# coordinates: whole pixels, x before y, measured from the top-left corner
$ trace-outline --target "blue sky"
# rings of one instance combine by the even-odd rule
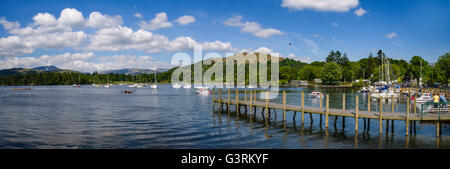
[[[192,44],[198,44],[211,51],[222,53],[244,51],[277,52],[284,56],[307,62],[324,60],[330,50],[339,50],[347,53],[350,59],[354,61],[367,56],[371,52],[381,49],[390,57],[409,61],[412,56],[421,56],[430,62],[435,62],[439,56],[446,52],[450,52],[450,16],[449,11],[450,1],[446,0],[315,0],[247,0],[243,1],[233,0],[192,0],[134,1],[13,1],[1,0],[0,5],[0,45],[0,68],[23,67],[31,67],[46,64],[53,64],[61,67],[85,71],[104,69],[131,67],[147,68],[168,67],[173,54],[177,52],[192,53]],[[98,13],[99,18],[88,21],[93,11]],[[65,11],[66,17],[60,17],[64,9],[71,9]]]

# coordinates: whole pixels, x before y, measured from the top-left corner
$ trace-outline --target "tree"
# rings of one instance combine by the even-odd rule
[[[289,66],[282,66],[280,69],[279,74],[280,72],[280,80],[282,80],[284,82],[290,82],[290,81],[295,79],[296,77],[296,73],[295,69],[294,69]]]
[[[436,71],[432,71],[436,74],[435,77],[436,81],[441,83],[443,84],[447,84],[449,83],[450,73],[450,52],[449,52],[445,54],[441,56],[440,56],[434,67],[434,70]]]
[[[337,64],[333,62],[328,62],[324,67],[322,71],[322,79],[324,84],[338,84],[340,79],[342,79],[342,72],[341,67]]]
[[[316,78],[320,78],[320,74],[322,73],[322,68],[318,66],[310,65],[306,65],[308,66],[305,66],[297,72],[297,79],[300,80],[306,80],[311,81],[315,79]]]

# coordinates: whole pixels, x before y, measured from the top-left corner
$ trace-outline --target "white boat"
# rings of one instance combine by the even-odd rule
[[[212,91],[208,89],[199,89],[201,90],[197,90],[196,93],[203,95],[207,95],[212,94]]]
[[[365,87],[364,87],[359,91],[362,93],[363,93],[370,92],[368,91],[370,90]]]
[[[109,88],[110,88],[110,85],[105,85],[102,87]]]
[[[129,85],[127,86],[131,88],[135,88],[139,85],[137,84],[131,84],[133,85]]]
[[[154,84],[150,85],[150,88],[157,89],[158,88],[156,84],[157,84],[157,77],[156,76],[157,68],[155,68],[154,73]]]
[[[391,90],[392,91],[376,92],[372,93],[371,95],[372,99],[377,99],[383,97],[381,98],[391,99],[392,97],[397,98],[399,97],[399,94],[394,92]]]
[[[198,89],[208,89],[210,87],[202,86],[196,86],[193,88]]]
[[[246,87],[250,89],[257,88],[257,86],[250,85]]]
[[[172,84],[172,87],[178,89],[182,88],[182,85],[178,84]]]
[[[323,93],[319,92],[313,92],[315,91],[311,92],[311,93],[307,95],[310,97],[315,98],[319,98],[321,95],[323,97],[324,96]]]
[[[185,84],[187,85],[183,85],[183,88],[189,89],[193,87],[189,84]]]
[[[429,93],[423,93],[420,97],[416,99],[416,102],[419,103],[424,103],[428,102],[433,101],[433,98],[431,94]]]
[[[143,88],[145,86],[143,84],[139,84],[135,87],[138,88]]]

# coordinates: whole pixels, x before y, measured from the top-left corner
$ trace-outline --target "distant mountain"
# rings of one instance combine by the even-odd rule
[[[43,66],[32,68],[16,68],[6,69],[0,70],[0,76],[6,76],[20,74],[32,74],[44,72],[60,72],[58,73],[67,72],[76,72],[76,71],[65,69],[61,69],[55,66],[51,65],[52,66]]]
[[[154,72],[154,70],[148,69],[144,69],[128,68],[124,68],[126,69],[109,70],[107,70],[99,72],[101,74],[107,74],[114,73],[121,74],[132,75],[149,74],[153,74]],[[157,73],[160,73],[165,72],[169,70],[169,68],[158,68],[157,71]]]
[[[52,66],[44,66],[32,68],[32,70],[49,71],[58,71],[63,70],[55,66],[51,65]]]

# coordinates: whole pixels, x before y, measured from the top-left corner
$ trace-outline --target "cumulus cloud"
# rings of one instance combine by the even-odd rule
[[[71,8],[67,8],[62,10],[59,18],[58,21],[63,24],[66,24],[72,27],[79,28],[83,28],[85,25],[85,21],[83,16],[82,13],[75,9]]]
[[[88,18],[84,18],[82,13],[75,9],[71,8],[62,9],[59,19],[49,13],[39,13],[32,17],[32,22],[23,28],[19,22],[8,21],[5,17],[0,17],[0,23],[7,32],[7,37],[0,37],[0,57],[15,57],[33,53],[37,49],[65,49],[95,51],[109,51],[132,50],[142,51],[147,53],[168,52],[191,50],[195,45],[203,47],[204,50],[227,51],[232,51],[237,50],[232,47],[230,42],[214,41],[209,41],[197,42],[193,38],[181,36],[172,40],[163,35],[156,34],[144,29],[135,30],[121,25],[123,21],[121,15],[112,16],[106,15],[99,12],[91,12]],[[160,13],[145,26],[150,29],[158,29],[163,27],[167,27],[167,23],[173,24],[167,21],[167,14]],[[196,19],[189,16],[183,16],[178,18],[176,22],[180,25],[192,23]],[[95,32],[87,34],[83,31],[88,28],[95,28]],[[75,63],[83,64],[79,60]]]
[[[292,53],[289,53],[287,57],[288,58],[292,59],[297,60],[304,63],[310,63],[312,62],[310,58],[311,57],[299,57]]]
[[[139,18],[143,18],[142,14],[140,13],[136,13],[135,12],[134,17]]]
[[[262,38],[267,38],[271,37],[275,35],[281,35],[285,34],[283,32],[276,29],[271,28],[263,29],[259,23],[255,22],[248,22],[242,23],[241,21],[243,17],[240,15],[236,15],[223,22],[223,24],[234,27],[241,27],[241,32],[250,33],[254,35],[255,36]]]
[[[175,22],[179,24],[180,25],[186,25],[192,23],[194,23],[196,21],[195,17],[191,16],[183,15],[185,16],[182,16],[175,20]]]
[[[82,31],[72,31],[72,27],[83,27],[80,23],[79,13],[73,9],[66,9],[61,12],[61,17],[57,20],[52,14],[46,13],[38,13],[33,18],[33,22],[26,27],[21,28],[19,22],[12,22],[8,21],[4,18],[0,18],[0,22],[11,36],[0,39],[2,45],[1,49],[0,56],[15,56],[32,53],[35,48],[61,48],[70,47],[75,48],[81,46],[87,39],[87,34]]]
[[[91,42],[88,48],[93,50],[108,51],[130,50],[131,49],[145,51],[149,53],[153,53],[158,52],[168,43],[168,38],[164,36],[160,35],[154,34],[150,32],[140,29],[138,31],[134,31],[130,28],[122,26],[117,26],[119,27],[101,29],[94,34],[90,39]]]
[[[364,16],[362,15],[366,14],[366,10],[364,10],[361,6],[360,8],[354,11],[354,14],[358,16]]]
[[[55,65],[61,68],[87,72],[99,71],[106,70],[116,69],[131,68],[140,68],[147,69],[156,67],[161,68],[167,68],[172,67],[167,62],[156,61],[153,57],[149,56],[120,55],[104,56],[95,56],[95,54],[91,52],[86,53],[67,53],[55,55],[43,55],[39,57],[9,57],[0,59],[0,69],[16,68],[19,67],[29,68],[46,65]]]
[[[168,21],[168,18],[166,13],[165,12],[161,12],[161,13],[156,14],[155,18],[154,18],[148,22],[144,21],[141,21],[139,25],[142,29],[149,30],[153,31],[158,29],[172,27],[173,25],[172,23]]]
[[[193,50],[195,46],[202,47],[203,50],[225,51],[231,51],[235,50],[232,47],[230,42],[220,42],[222,41],[206,42],[200,43],[196,42],[193,38],[189,37],[186,37],[182,36],[184,37],[179,37],[167,44],[166,50],[171,51],[180,51]]]
[[[293,10],[303,10],[307,9],[324,12],[346,12],[353,8],[357,7],[359,3],[359,0],[282,0],[282,2],[281,6]]]
[[[122,18],[120,15],[112,16],[104,15],[99,12],[91,12],[87,21],[87,25],[90,27],[97,28],[102,28],[115,27],[122,24],[123,22]]]
[[[384,36],[387,38],[391,39],[398,36],[397,33],[393,32],[390,33]]]
[[[339,24],[335,22],[332,22],[332,26],[337,27],[339,26]]]
[[[270,49],[266,47],[260,47],[252,52],[257,53],[269,54],[273,53],[273,50]]]

